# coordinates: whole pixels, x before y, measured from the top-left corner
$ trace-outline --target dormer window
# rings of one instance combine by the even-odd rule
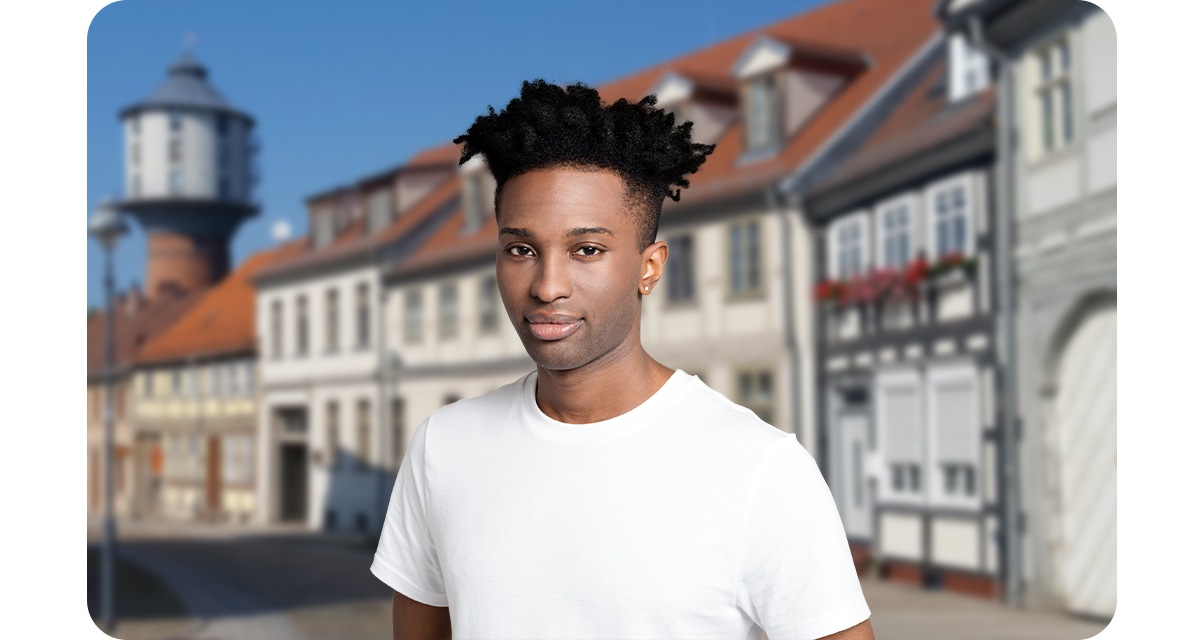
[[[494,207],[494,192],[496,188],[496,183],[478,155],[471,160],[465,163],[461,176],[462,188],[462,198],[465,220],[463,230],[465,234],[476,232],[484,224],[487,215],[492,215]]]
[[[385,188],[372,193],[368,202],[368,233],[375,233],[384,229],[392,221],[391,196],[389,189]]]
[[[975,48],[968,42],[963,34],[957,33],[951,36],[948,43],[948,99],[951,103],[979,93],[990,84],[990,77],[988,60],[984,53]]]
[[[772,146],[779,141],[781,120],[780,99],[775,73],[766,73],[749,80],[746,89],[746,150],[756,150]]]

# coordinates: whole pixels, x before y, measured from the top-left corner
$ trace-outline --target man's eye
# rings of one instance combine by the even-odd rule
[[[598,255],[603,251],[599,247],[589,246],[585,246],[578,249],[575,253],[590,257]]]
[[[507,251],[510,255],[519,256],[523,256],[530,255],[530,248],[523,246],[516,246],[508,248]]]

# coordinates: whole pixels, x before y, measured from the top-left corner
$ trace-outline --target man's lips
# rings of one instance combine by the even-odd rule
[[[546,341],[562,339],[576,331],[584,321],[580,317],[563,314],[551,314],[533,313],[526,315],[526,319],[533,335],[538,338]]]

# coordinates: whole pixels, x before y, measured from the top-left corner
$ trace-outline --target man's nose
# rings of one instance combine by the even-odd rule
[[[532,284],[531,295],[544,302],[551,302],[559,298],[567,298],[572,294],[572,288],[567,261],[567,257],[545,257],[540,260],[537,269],[537,274]]]

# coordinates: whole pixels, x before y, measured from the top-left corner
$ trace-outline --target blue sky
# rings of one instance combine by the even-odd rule
[[[262,146],[259,161],[262,178],[255,194],[263,206],[259,216],[242,225],[231,245],[234,264],[271,243],[269,230],[274,220],[287,219],[295,234],[305,233],[305,197],[398,164],[417,150],[450,141],[490,104],[500,107],[516,95],[523,79],[542,77],[554,82],[604,83],[651,65],[826,3],[815,0],[705,0],[689,3],[622,0],[610,2],[306,2],[207,0],[127,0],[108,5],[95,16],[88,33],[88,207],[93,207],[106,195],[119,195],[123,181],[119,109],[144,98],[165,78],[168,65],[183,52],[186,33],[196,34],[192,52],[209,69],[209,79],[230,102],[255,117]],[[134,226],[118,247],[116,268],[118,287],[145,280],[145,238]],[[102,306],[102,250],[88,239],[88,305]]]

